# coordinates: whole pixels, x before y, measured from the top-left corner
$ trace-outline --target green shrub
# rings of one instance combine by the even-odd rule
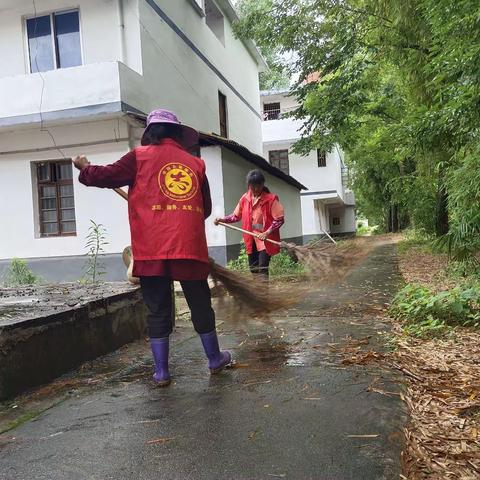
[[[305,271],[304,266],[282,250],[279,254],[272,257],[271,259],[269,271],[271,277],[291,276],[302,275]],[[248,256],[244,246],[242,246],[240,253],[237,259],[228,262],[227,267],[234,270],[246,272],[249,271]]]
[[[294,259],[287,253],[285,251],[281,251],[279,254],[272,257],[270,264],[270,275],[274,277],[289,276],[293,276],[302,275],[305,271],[304,265]]]
[[[229,261],[227,265],[227,268],[229,268],[233,270],[242,271],[249,271],[248,256],[246,250],[244,246],[242,246],[238,257],[234,260]]]
[[[480,278],[480,266],[478,262],[471,259],[467,260],[459,261],[451,259],[446,268],[446,272],[447,276],[453,279],[463,280],[466,279],[471,279],[475,280]]]
[[[404,322],[406,333],[421,336],[445,332],[449,327],[462,326],[469,326],[478,327],[480,323],[480,285],[469,285],[459,286],[447,291],[436,293],[425,287],[409,284],[397,293],[390,309],[391,314]]]
[[[370,234],[371,230],[368,226],[362,225],[364,224],[359,223],[356,232],[357,235],[365,235]]]
[[[4,278],[4,285],[7,287],[15,287],[28,285],[32,285],[40,283],[41,278],[32,272],[32,271],[28,266],[26,261],[22,259],[17,258],[13,258],[10,264],[5,273]]]

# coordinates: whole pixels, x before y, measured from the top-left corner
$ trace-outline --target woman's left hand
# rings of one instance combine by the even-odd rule
[[[266,231],[257,235],[257,237],[258,239],[263,241],[266,240],[271,233],[271,231],[269,230]]]

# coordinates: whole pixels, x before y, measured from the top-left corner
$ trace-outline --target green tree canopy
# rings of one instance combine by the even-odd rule
[[[391,229],[408,224],[441,234],[479,222],[480,205],[480,137],[480,3],[471,0],[299,0],[240,0],[242,19],[236,26],[237,35],[253,37],[261,49],[272,52],[276,70],[282,66],[274,60],[294,51],[292,70],[300,79],[291,89],[301,105],[293,115],[304,120],[303,137],[296,146],[297,151],[307,152],[314,148],[328,149],[339,143],[345,152],[352,171],[352,184],[363,212]],[[304,81],[313,71],[321,74],[318,81],[308,83]]]

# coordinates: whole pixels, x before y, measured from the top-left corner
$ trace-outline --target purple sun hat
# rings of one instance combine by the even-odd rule
[[[199,135],[198,131],[181,123],[173,112],[163,109],[158,109],[153,111],[148,115],[144,134],[152,124],[170,124],[177,125],[181,133],[181,140],[180,142],[183,147],[188,150],[195,146],[199,143]]]

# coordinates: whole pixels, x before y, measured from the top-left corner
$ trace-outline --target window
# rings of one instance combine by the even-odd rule
[[[205,10],[206,22],[208,26],[224,46],[225,44],[225,36],[224,17],[221,11],[217,6],[213,0],[205,0]]]
[[[228,138],[228,133],[227,110],[227,100],[226,96],[219,91],[218,93],[219,105],[219,109],[220,131],[220,135],[225,138]]]
[[[318,167],[326,167],[326,152],[321,150],[317,149],[317,157]]]
[[[333,217],[332,221],[332,225],[335,226],[340,226],[340,217]]]
[[[275,103],[265,103],[264,106],[264,120],[276,120],[280,118],[280,114],[281,110],[279,101]]]
[[[44,162],[36,164],[37,184],[38,189],[40,234],[41,237],[76,235],[76,226],[73,183],[72,163],[63,161],[61,162]]]
[[[59,68],[66,68],[81,65],[82,63],[80,42],[79,19],[79,11],[68,11],[27,19],[26,24],[30,62],[30,69],[31,73],[42,72]]]
[[[287,174],[289,174],[289,157],[288,150],[277,150],[269,152],[269,162],[274,166],[282,171]]]

